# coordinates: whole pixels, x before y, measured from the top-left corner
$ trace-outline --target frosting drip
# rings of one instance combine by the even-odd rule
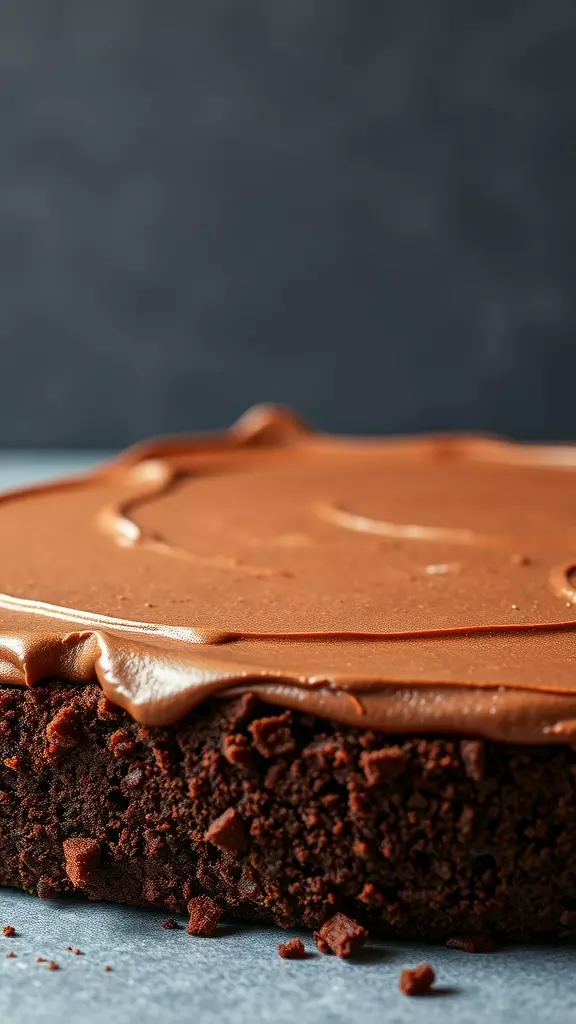
[[[576,447],[518,445],[488,438],[440,437],[392,440],[337,438],[313,432],[288,411],[258,406],[225,434],[153,441],[134,448],[87,475],[0,496],[0,681],[27,686],[55,677],[81,683],[98,679],[108,697],[143,723],[163,725],[175,721],[207,697],[254,689],[267,701],[386,732],[451,732],[524,742],[576,742]]]

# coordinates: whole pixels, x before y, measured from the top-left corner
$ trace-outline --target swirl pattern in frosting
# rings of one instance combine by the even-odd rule
[[[521,742],[575,742],[576,733],[576,447],[522,445],[496,439],[446,436],[391,440],[335,437],[312,431],[293,413],[273,407],[256,407],[225,434],[158,440],[139,445],[87,475],[4,494],[0,499],[0,682],[28,686],[54,677],[80,683],[98,679],[107,696],[144,724],[171,724],[208,697],[252,690],[269,702],[392,733],[454,733]]]

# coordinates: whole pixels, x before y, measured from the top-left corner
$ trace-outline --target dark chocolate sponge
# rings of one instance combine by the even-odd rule
[[[184,911],[191,897],[207,893],[228,913],[244,918],[272,921],[281,926],[317,927],[339,910],[350,915],[375,933],[433,937],[486,933],[511,937],[552,936],[576,934],[576,886],[572,863],[576,840],[576,753],[563,746],[515,746],[446,737],[391,738],[260,704],[249,695],[233,700],[210,700],[168,729],[144,727],[107,701],[99,687],[53,683],[31,689],[0,687],[0,884],[18,886],[46,898],[77,891],[92,899],[107,899]]]

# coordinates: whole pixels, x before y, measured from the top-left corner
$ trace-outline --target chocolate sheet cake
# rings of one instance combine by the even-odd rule
[[[337,438],[312,431],[290,412],[265,407],[252,410],[226,434],[145,442],[88,475],[5,494],[0,500],[0,881],[49,897],[76,890],[89,897],[163,906],[176,913],[204,896],[218,912],[316,928],[339,911],[373,932],[444,937],[459,935],[570,935],[576,932],[576,662],[576,448],[527,445],[476,437],[430,437],[396,440]]]

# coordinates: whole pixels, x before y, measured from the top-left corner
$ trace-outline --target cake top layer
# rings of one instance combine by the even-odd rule
[[[277,408],[256,407],[226,434],[154,441],[136,447],[89,475],[3,495],[0,505],[0,681],[24,685],[55,677],[86,683],[97,675],[107,695],[144,723],[165,724],[178,719],[209,694],[255,690],[270,701],[389,731],[449,731],[539,742],[569,742],[576,714],[576,592],[572,575],[576,541],[576,447],[522,445],[476,437],[430,437],[394,440],[338,438],[311,431],[295,415]]]

